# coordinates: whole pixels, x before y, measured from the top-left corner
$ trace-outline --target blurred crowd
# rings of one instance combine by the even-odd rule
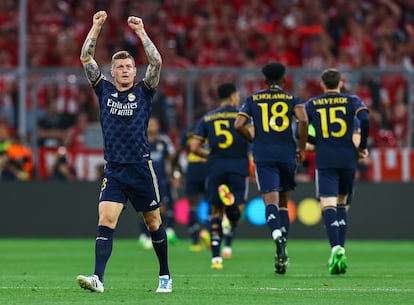
[[[108,18],[99,38],[95,56],[100,67],[109,67],[112,52],[125,48],[134,56],[138,67],[147,65],[146,58],[137,38],[126,24],[127,16],[134,15],[142,17],[147,31],[163,56],[163,68],[186,68],[225,67],[258,68],[271,61],[283,62],[288,68],[307,68],[321,70],[327,67],[336,67],[345,71],[369,67],[389,69],[400,68],[412,72],[414,56],[414,0],[294,0],[143,0],[139,1],[125,0],[28,0],[27,37],[27,68],[81,68],[79,56],[82,43],[90,27],[93,13],[102,9],[108,11]],[[76,75],[63,73],[53,76],[55,82],[38,84],[37,80],[43,76],[34,72],[29,74],[27,96],[27,123],[29,130],[37,129],[38,146],[85,148],[85,130],[89,125],[97,122],[99,112],[93,92],[86,83],[79,82]],[[348,90],[359,95],[370,108],[371,124],[370,147],[403,147],[407,145],[409,99],[408,85],[404,75],[396,73],[364,74],[355,81],[352,73],[345,73]],[[162,79],[154,103],[154,113],[162,123],[162,130],[169,133],[174,143],[177,143],[179,134],[189,121],[185,107],[187,96],[185,75],[168,73]],[[15,69],[18,65],[19,0],[1,0],[0,5],[0,69]],[[17,77],[12,73],[1,73],[0,78],[0,126],[6,126],[9,139],[20,142],[15,136],[18,123],[17,106],[18,94]],[[216,86],[224,77],[237,79],[237,75],[223,76],[203,75],[194,80],[194,113],[204,112],[216,106]],[[303,77],[299,82],[292,77],[286,87],[304,100],[320,92],[318,74]],[[260,74],[249,74],[242,79],[240,91],[244,97],[262,86]],[[34,110],[31,92],[35,86],[37,105]]]

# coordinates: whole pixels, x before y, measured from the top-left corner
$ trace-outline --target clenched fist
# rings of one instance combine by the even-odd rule
[[[138,31],[142,31],[144,29],[144,25],[142,19],[138,17],[133,16],[129,16],[127,22],[128,24],[132,30],[136,32]]]
[[[93,22],[95,25],[102,26],[104,23],[107,17],[107,15],[106,11],[99,11],[95,13],[93,17]]]

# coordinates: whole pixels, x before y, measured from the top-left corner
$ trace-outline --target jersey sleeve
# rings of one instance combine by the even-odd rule
[[[250,97],[246,99],[246,100],[240,108],[238,114],[241,115],[245,116],[249,118],[251,117],[251,97]]]
[[[164,139],[166,152],[168,155],[172,155],[175,154],[176,151],[173,143],[170,137],[166,136],[165,137]]]
[[[105,78],[103,74],[101,73],[98,78],[92,85],[92,87],[96,95],[99,96],[101,95],[104,89],[106,79]]]
[[[178,147],[182,149],[186,147],[187,147],[188,137],[187,138],[188,129],[186,128],[187,129],[183,129],[180,134],[178,145],[180,146]]]
[[[193,136],[194,137],[200,140],[204,140],[206,137],[207,136],[205,126],[204,117],[200,119],[195,128]]]
[[[295,97],[293,101],[294,105],[294,107],[301,106],[299,107],[304,107],[305,105],[305,104],[300,98],[296,97]]]
[[[309,123],[311,123],[313,118],[312,116],[311,105],[311,100],[310,100],[306,102],[305,102],[304,106],[308,117]]]
[[[354,108],[355,114],[356,114],[360,111],[364,109],[367,110],[368,110],[368,109],[361,99],[357,96],[355,95],[351,96],[355,99]]]
[[[354,118],[354,122],[353,131],[356,132],[360,132],[360,123],[359,119],[355,116]]]

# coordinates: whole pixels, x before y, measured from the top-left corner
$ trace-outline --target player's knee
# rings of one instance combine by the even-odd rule
[[[330,207],[336,207],[337,203],[337,197],[321,197],[320,200],[320,205],[322,210],[323,210]]]
[[[232,223],[236,223],[240,220],[241,216],[241,215],[240,211],[238,207],[233,205],[233,206],[226,207],[225,212],[227,217]]]
[[[99,217],[98,225],[101,226],[109,227],[110,228],[115,229],[118,220],[116,216],[105,214],[101,214]]]
[[[279,197],[279,208],[286,208],[288,207],[289,193],[290,192],[280,192]]]
[[[280,198],[278,206],[280,207],[278,208],[287,208],[288,204],[288,200],[285,198]]]
[[[347,203],[348,199],[348,194],[343,195],[339,194],[337,197],[337,203],[338,205],[343,204],[345,205]]]
[[[147,227],[150,232],[154,232],[158,230],[161,225],[161,220],[153,219],[152,219],[148,222],[146,222]]]
[[[147,227],[150,232],[154,232],[154,231],[158,230],[161,225],[162,221],[159,212],[158,213],[153,211],[145,213],[144,214],[144,221]]]

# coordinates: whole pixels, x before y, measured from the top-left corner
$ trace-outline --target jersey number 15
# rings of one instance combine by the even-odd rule
[[[346,108],[341,106],[340,107],[324,108],[316,109],[320,116],[321,129],[323,138],[336,137],[343,137],[347,130],[347,126],[346,121],[342,118],[338,117],[338,114],[341,113],[346,114]],[[335,124],[339,124],[339,131],[329,131],[329,126]]]

